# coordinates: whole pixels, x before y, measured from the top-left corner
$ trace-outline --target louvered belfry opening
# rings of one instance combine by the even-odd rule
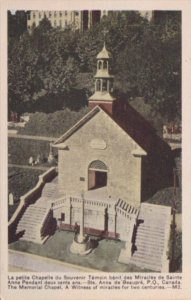
[[[92,162],[91,162],[88,169],[88,190],[93,189],[101,188],[102,187],[107,186],[107,175],[108,169],[104,162],[100,161],[101,160],[96,160]]]

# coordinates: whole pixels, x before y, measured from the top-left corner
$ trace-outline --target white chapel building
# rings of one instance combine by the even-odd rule
[[[168,247],[169,243],[171,218],[171,207],[151,204],[144,202],[157,191],[169,185],[171,180],[172,170],[169,146],[159,138],[150,124],[131,107],[127,102],[117,98],[113,92],[113,86],[114,78],[111,68],[112,55],[105,46],[97,56],[97,71],[95,75],[95,92],[89,99],[89,105],[90,111],[70,129],[54,142],[53,147],[58,150],[58,166],[57,171],[53,168],[41,177],[40,194],[29,193],[20,200],[25,206],[15,218],[14,223],[17,219],[16,233],[23,232],[22,239],[42,243],[46,241],[54,219],[57,229],[62,230],[74,231],[76,224],[80,225],[81,211],[81,202],[84,201],[84,232],[89,235],[120,240],[125,242],[126,247],[122,249],[119,258],[120,263],[131,263],[156,271],[167,271],[169,267]],[[36,214],[36,221],[32,218]]]

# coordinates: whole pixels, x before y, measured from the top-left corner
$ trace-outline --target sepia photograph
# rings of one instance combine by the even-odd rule
[[[8,11],[8,143],[9,233],[9,259],[10,269],[26,269],[25,253],[42,256],[43,268],[38,260],[29,257],[27,267],[33,271],[46,271],[50,267],[49,263],[45,264],[44,257],[93,269],[111,272],[181,272],[181,89],[181,11],[105,11],[93,10],[91,11]],[[52,264],[52,271],[66,269]]]
[[[185,240],[189,243],[186,209],[190,209],[185,192],[185,159],[187,151],[185,141],[185,99],[189,99],[189,91],[184,84],[189,80],[185,75],[185,45],[190,45],[185,28],[186,12],[181,6],[139,5],[133,6],[87,5],[71,5],[45,4],[17,5],[14,0],[12,5],[3,5],[1,24],[6,20],[4,55],[7,67],[2,86],[6,88],[4,103],[4,128],[1,132],[4,160],[1,182],[4,216],[2,220],[2,237],[1,261],[4,256],[1,275],[9,293],[1,299],[18,299],[19,292],[24,300],[28,292],[50,299],[47,293],[52,292],[53,299],[61,299],[64,295],[69,299],[80,300],[83,294],[92,295],[92,300],[111,292],[112,299],[127,299],[127,293],[146,293],[152,293],[152,299],[172,299],[161,297],[171,291],[178,297],[183,290],[183,281],[191,268],[191,262]]]

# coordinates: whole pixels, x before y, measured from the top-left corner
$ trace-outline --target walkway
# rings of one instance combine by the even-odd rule
[[[46,141],[52,142],[58,139],[54,137],[35,136],[31,135],[26,135],[16,134],[8,133],[8,137],[14,138],[27,139],[35,140]]]
[[[15,271],[15,269],[18,271],[42,272],[42,270],[45,272],[95,272],[97,271],[91,269],[63,262],[48,258],[27,253],[17,251],[9,250],[9,271]]]
[[[45,171],[51,168],[49,167],[51,166],[45,166],[47,167],[43,166],[32,166],[26,165],[12,164],[8,164],[8,167],[12,167],[26,169],[40,170],[44,170]]]

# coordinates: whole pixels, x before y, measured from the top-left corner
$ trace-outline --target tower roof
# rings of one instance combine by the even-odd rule
[[[102,50],[98,53],[97,58],[98,59],[108,59],[112,58],[112,54],[106,49],[105,44],[104,42],[104,46]]]

